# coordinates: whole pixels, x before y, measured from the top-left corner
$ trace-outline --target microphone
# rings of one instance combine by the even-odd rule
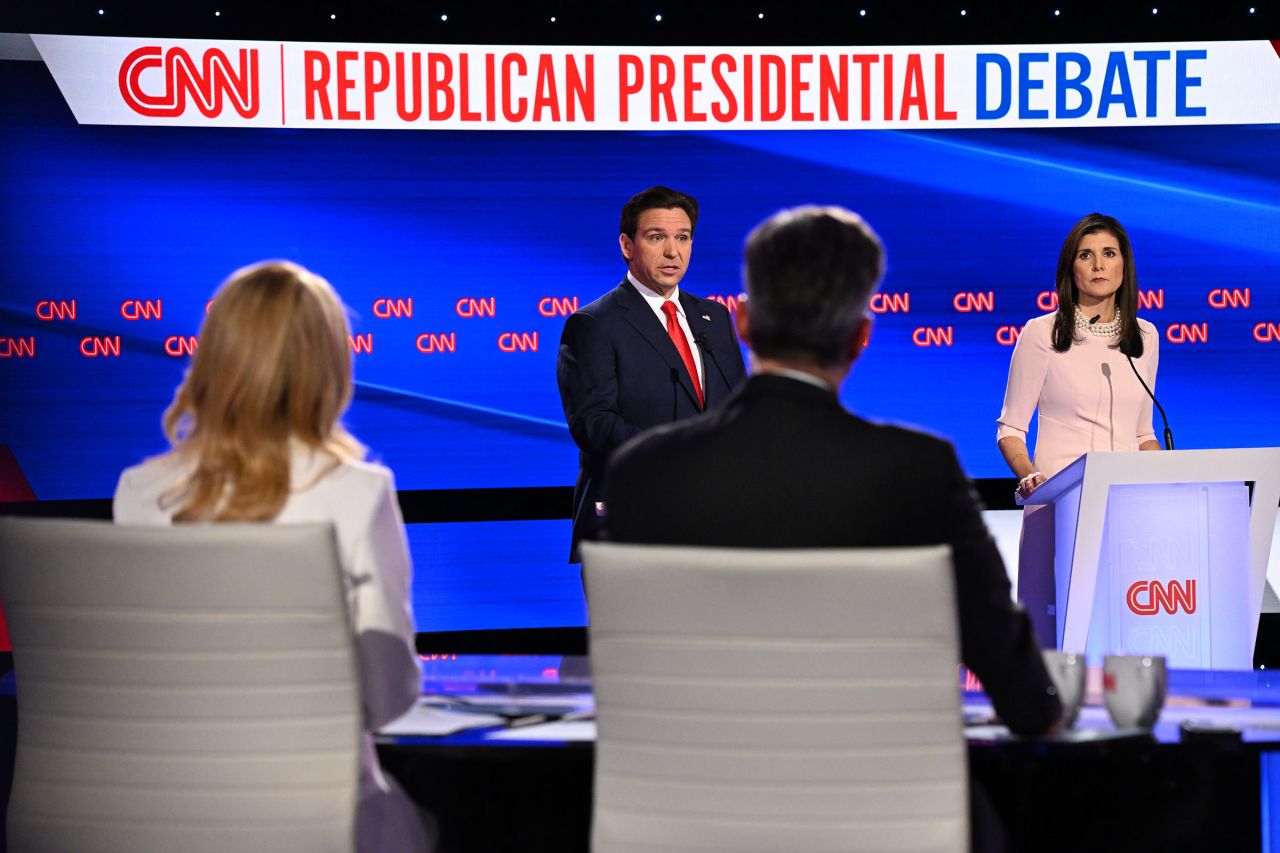
[[[1164,439],[1167,450],[1174,450],[1174,444],[1171,430],[1169,426],[1166,414],[1154,394],[1138,372],[1133,358],[1142,356],[1143,350],[1140,338],[1136,346],[1131,347],[1129,340],[1125,339],[1120,342],[1119,351],[1125,355],[1136,377],[1160,413],[1164,424]]]
[[[694,338],[697,345],[712,362],[720,375],[722,380],[726,387],[732,389],[732,386],[719,363],[714,350],[705,332],[699,331],[694,333]]]
[[[1089,324],[1092,325],[1096,324],[1100,318],[1101,314],[1096,314],[1088,320]]]

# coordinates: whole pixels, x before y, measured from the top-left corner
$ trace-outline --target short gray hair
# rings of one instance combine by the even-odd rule
[[[884,270],[884,251],[878,236],[858,215],[842,207],[809,205],[779,211],[758,225],[747,238],[744,253],[744,283],[749,301],[751,349],[761,357],[799,360],[825,366],[838,363],[847,353],[849,344]]]

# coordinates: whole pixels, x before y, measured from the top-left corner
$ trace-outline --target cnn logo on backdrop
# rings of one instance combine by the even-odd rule
[[[225,100],[243,118],[249,119],[257,116],[260,106],[259,81],[259,51],[255,48],[238,49],[238,61],[234,64],[221,49],[211,48],[204,51],[198,64],[183,47],[143,46],[129,53],[122,62],[119,73],[119,89],[124,102],[135,112],[148,117],[178,117],[186,112],[189,100],[205,117],[216,118],[222,114]]]

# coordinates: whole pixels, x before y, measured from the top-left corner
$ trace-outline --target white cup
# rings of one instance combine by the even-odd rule
[[[1167,690],[1167,674],[1165,657],[1159,656],[1122,655],[1109,655],[1104,657],[1103,687],[1105,704],[1113,723],[1119,728],[1151,728],[1160,714]]]
[[[1055,688],[1063,709],[1062,724],[1064,728],[1070,728],[1076,720],[1084,697],[1086,668],[1084,655],[1046,649],[1043,653],[1044,662]]]

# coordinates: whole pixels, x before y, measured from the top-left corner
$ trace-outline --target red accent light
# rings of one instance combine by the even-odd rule
[[[1252,333],[1255,340],[1261,343],[1267,343],[1280,342],[1280,323],[1264,322],[1258,322],[1253,328]]]
[[[35,307],[35,316],[42,321],[62,320],[76,320],[76,299],[70,300],[40,300]]]
[[[157,320],[162,319],[162,303],[161,299],[147,300],[129,299],[120,304],[120,313],[123,318],[130,321],[143,320]]]
[[[537,307],[538,313],[544,317],[559,317],[568,316],[578,310],[578,296],[565,298],[553,297],[545,297],[539,300]]]
[[[1174,323],[1167,327],[1165,337],[1171,344],[1208,343],[1208,325],[1206,321],[1198,324]]]
[[[738,296],[727,295],[708,295],[706,298],[716,302],[724,306],[732,314],[736,313],[740,301]]]
[[[954,346],[954,329],[951,325],[944,327],[917,327],[912,333],[912,342],[919,347]]]
[[[497,339],[498,350],[508,353],[521,352],[536,352],[538,348],[538,332],[526,333],[504,332]]]
[[[79,347],[81,355],[89,358],[108,357],[119,357],[121,353],[121,336],[87,336],[81,339]]]
[[[1207,301],[1209,306],[1216,309],[1250,307],[1251,293],[1250,288],[1216,288],[1208,292]]]
[[[456,332],[444,333],[446,334],[428,333],[420,334],[416,339],[415,344],[418,351],[426,354],[439,353],[452,353],[456,351]]]
[[[492,317],[496,316],[496,297],[478,298],[463,297],[455,302],[455,310],[458,316],[466,318]]]
[[[196,350],[198,346],[198,339],[194,336],[169,336],[164,340],[163,345],[164,352],[168,355],[174,357],[180,357],[192,355]]]
[[[14,501],[35,501],[37,497],[15,456],[7,445],[0,444],[0,503]]]
[[[1021,328],[1017,326],[1005,325],[997,328],[995,334],[995,338],[998,344],[1005,346],[1014,346],[1021,333]]]
[[[902,293],[877,293],[872,296],[869,305],[870,310],[875,314],[894,313],[910,313],[910,292]]]
[[[964,313],[973,312],[990,312],[994,310],[994,292],[990,291],[984,292],[971,292],[963,291],[956,294],[953,298],[953,306],[956,311]]]
[[[17,358],[34,358],[36,354],[36,339],[33,335],[24,338],[0,337],[0,359]]]
[[[1164,309],[1165,293],[1163,289],[1151,290],[1139,291],[1138,296],[1139,307],[1141,310]]]
[[[372,311],[375,317],[382,319],[395,318],[413,318],[413,298],[378,298],[372,304]]]

